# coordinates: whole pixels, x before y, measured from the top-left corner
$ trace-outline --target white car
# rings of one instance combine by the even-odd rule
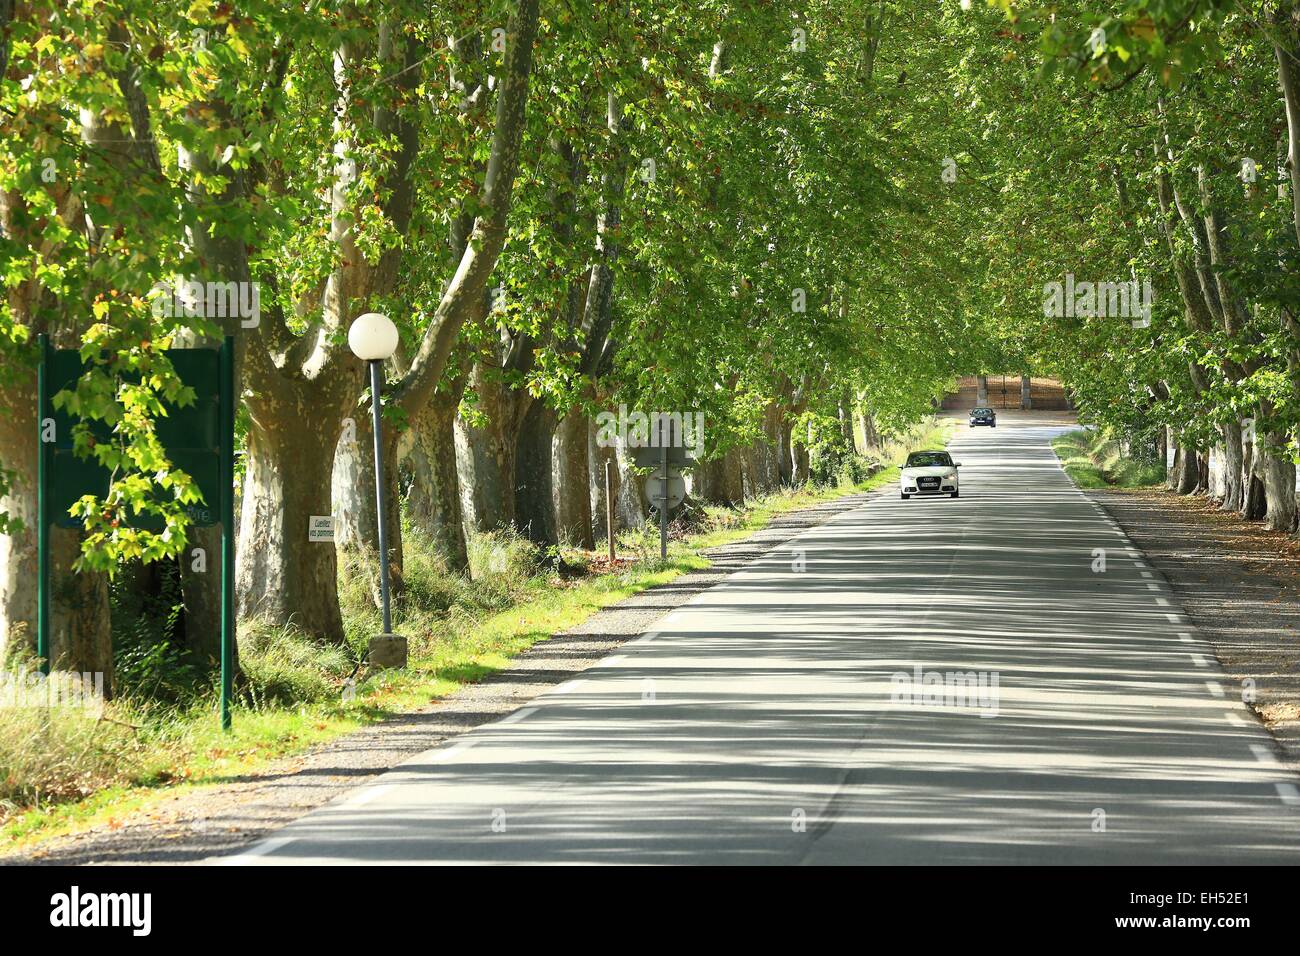
[[[959,483],[958,470],[961,463],[955,463],[946,451],[919,451],[909,455],[900,475],[900,494],[902,499],[908,499],[913,495],[949,495],[953,498],[959,498]]]

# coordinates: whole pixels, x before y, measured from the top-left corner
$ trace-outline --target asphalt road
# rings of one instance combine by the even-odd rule
[[[895,489],[794,539],[664,618],[658,629],[512,715],[417,757],[339,801],[313,812],[225,862],[243,864],[502,863],[1048,864],[1300,863],[1300,793],[1270,740],[1159,577],[1102,511],[1076,490],[1056,462],[1048,441],[1059,429],[1008,419],[999,429],[961,430],[951,448],[962,467],[962,497],[900,501]]]

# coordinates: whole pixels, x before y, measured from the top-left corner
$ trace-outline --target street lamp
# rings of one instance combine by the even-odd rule
[[[382,451],[382,412],[383,362],[392,356],[397,347],[399,339],[397,327],[387,316],[379,313],[365,313],[353,321],[348,332],[349,347],[357,357],[368,363],[371,385],[381,596],[384,633],[371,639],[369,645],[369,662],[374,668],[405,667],[407,660],[407,643],[404,637],[392,633],[389,576],[384,469]]]

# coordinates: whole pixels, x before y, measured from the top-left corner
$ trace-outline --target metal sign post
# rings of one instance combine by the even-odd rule
[[[659,515],[661,560],[666,562],[667,552],[667,529],[669,466],[669,447],[672,442],[661,442],[662,449],[661,464],[661,472],[662,486],[659,498]],[[663,424],[661,419],[660,438],[662,439]],[[669,423],[669,432],[671,438],[671,423]]]

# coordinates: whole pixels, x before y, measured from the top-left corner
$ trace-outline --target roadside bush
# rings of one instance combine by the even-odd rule
[[[320,701],[337,698],[340,686],[357,665],[346,648],[314,641],[290,627],[276,628],[255,620],[242,631],[240,639],[240,667],[243,677],[242,694],[252,706],[262,708]]]

